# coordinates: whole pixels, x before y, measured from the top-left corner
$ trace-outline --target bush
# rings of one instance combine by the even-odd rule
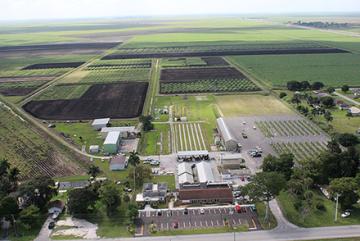
[[[326,211],[326,208],[322,201],[318,200],[315,202],[315,208],[320,211]]]
[[[279,98],[281,98],[281,99],[287,96],[288,95],[284,92],[282,92],[279,94]]]

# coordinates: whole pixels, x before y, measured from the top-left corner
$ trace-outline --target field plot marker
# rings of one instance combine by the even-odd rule
[[[182,132],[184,139],[184,145],[186,151],[187,149],[187,140],[186,133],[185,129],[184,124],[180,124],[182,128]]]
[[[182,137],[181,128],[180,124],[177,124],[178,129],[177,136],[179,137],[180,143],[180,150],[183,150],[183,142]]]
[[[189,124],[185,124],[186,128],[187,136],[189,143],[189,149],[192,150],[193,150],[193,144],[192,146],[191,136],[192,138],[189,128]]]
[[[205,144],[204,137],[203,136],[201,127],[199,123],[197,123],[197,126],[200,132],[200,134],[202,142],[204,149],[205,151],[207,149]]]
[[[198,146],[195,138],[194,127],[194,126],[191,122],[190,126],[192,134],[193,141],[194,145],[194,149],[197,150],[198,150],[201,148],[198,149]]]

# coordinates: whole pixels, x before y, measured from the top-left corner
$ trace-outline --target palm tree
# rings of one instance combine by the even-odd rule
[[[140,157],[138,155],[139,153],[135,151],[131,151],[133,152],[130,152],[130,157],[129,155],[128,163],[134,167],[134,190],[136,187],[136,179],[135,181],[136,173],[136,166],[140,164]]]
[[[93,178],[95,178],[100,172],[100,168],[98,166],[92,165],[91,165],[88,170],[88,174]]]
[[[139,164],[140,164],[140,159],[139,155],[138,157],[139,153],[135,151],[131,151],[133,152],[130,152],[130,155],[128,160],[129,164],[135,167]]]

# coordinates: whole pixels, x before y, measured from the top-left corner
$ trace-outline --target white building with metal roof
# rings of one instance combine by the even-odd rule
[[[186,172],[178,176],[178,182],[180,185],[185,184],[190,184],[194,183],[194,180],[193,175]]]
[[[104,147],[104,153],[112,154],[116,154],[118,151],[118,149],[120,141],[120,132],[116,131],[118,132],[109,132],[104,142],[103,149]]]
[[[178,176],[183,175],[181,174],[187,173],[192,175],[193,172],[192,171],[191,164],[186,162],[181,162],[183,163],[178,164],[178,169],[177,167],[178,171],[177,169]]]
[[[198,180],[200,183],[204,183],[215,182],[215,180],[210,163],[202,161],[202,162],[196,164],[196,167],[198,176]]]
[[[100,130],[105,127],[110,123],[110,118],[102,118],[100,119],[95,119],[92,123],[92,127],[96,130]]]
[[[226,150],[227,151],[238,151],[239,145],[239,144],[236,140],[231,134],[231,133],[226,124],[223,118],[218,118],[217,121],[217,127],[218,131],[221,136],[221,139]]]

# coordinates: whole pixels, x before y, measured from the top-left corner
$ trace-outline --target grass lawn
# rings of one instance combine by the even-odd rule
[[[336,132],[344,133],[348,132],[349,133],[354,133],[359,129],[360,125],[360,118],[358,117],[348,117],[346,116],[347,112],[345,110],[341,110],[337,108],[335,110],[331,111],[332,114],[334,119],[333,120],[331,123],[331,124]]]
[[[266,211],[266,207],[265,203],[261,202],[257,203],[256,204],[256,209],[258,216],[258,218],[260,222],[263,229],[267,230],[275,228],[277,226],[277,222],[271,211],[272,210],[269,210],[270,214],[269,222],[265,222],[265,219],[264,221]]]
[[[60,133],[62,132],[63,133],[69,135],[69,137],[80,149],[82,145],[86,145],[86,150],[88,151],[89,146],[92,145],[99,145],[101,149],[101,147],[104,141],[100,134],[100,132],[95,131],[91,126],[91,122],[77,123],[66,123],[58,122],[60,123],[56,123],[56,125],[55,130]],[[80,138],[78,137],[82,137],[82,141]]]
[[[278,100],[272,96],[256,95],[240,95],[238,96],[230,95],[228,96],[216,96],[215,98],[218,105],[221,111],[225,117],[247,116],[251,116],[272,115],[289,115],[294,114],[290,109]]]
[[[154,130],[146,132],[143,132],[143,135],[140,143],[139,150],[141,154],[146,155],[157,155],[161,153],[162,154],[168,154],[170,153],[169,144],[169,137],[170,129],[168,124],[154,124]],[[161,149],[159,144],[157,143],[161,143]]]
[[[159,183],[164,182],[168,184],[168,189],[172,191],[176,190],[175,189],[175,177],[172,175],[154,175],[152,181],[154,183]]]
[[[314,198],[323,203],[326,209],[325,211],[321,211],[313,209],[310,212],[305,218],[295,209],[294,205],[295,199],[290,195],[286,192],[282,192],[277,198],[280,204],[282,210],[286,218],[291,222],[299,226],[304,227],[319,227],[328,226],[345,225],[349,225],[360,224],[360,209],[359,205],[353,209],[350,217],[346,218],[341,218],[339,211],[338,221],[334,223],[334,215],[335,203],[327,199],[322,195],[315,192]]]
[[[244,232],[248,231],[248,227],[246,226],[241,226],[233,228],[231,227],[215,227],[211,228],[193,229],[179,230],[159,231],[150,235],[154,236],[166,236],[181,235],[185,235],[204,234],[213,234],[217,233],[236,232]]]
[[[89,176],[87,175],[80,175],[76,176],[76,175],[74,176],[70,176],[55,178],[55,181],[63,182],[67,181],[69,182],[84,181],[89,179]]]

